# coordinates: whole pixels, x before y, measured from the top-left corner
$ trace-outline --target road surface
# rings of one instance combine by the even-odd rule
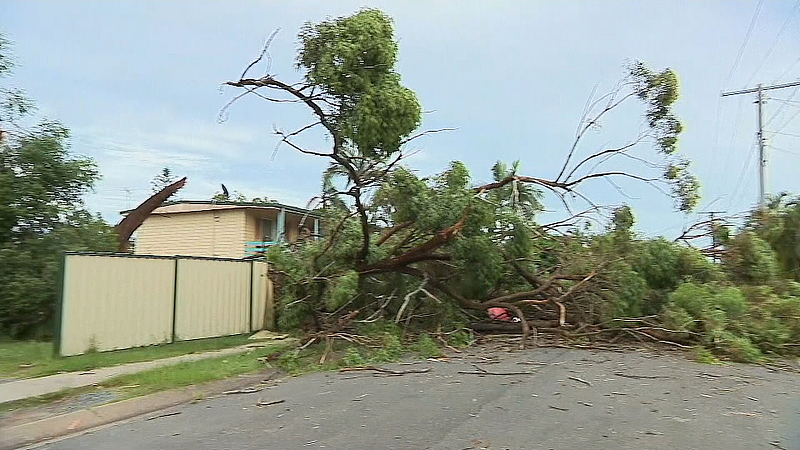
[[[181,450],[266,449],[286,450],[329,449],[358,450],[395,449],[550,449],[563,450],[586,449],[800,449],[800,375],[789,372],[772,372],[764,367],[739,365],[716,366],[693,363],[681,355],[658,355],[640,351],[618,352],[549,348],[493,353],[481,348],[452,358],[447,362],[423,361],[408,365],[385,366],[397,370],[432,368],[429,372],[392,376],[364,372],[322,373],[284,380],[257,393],[228,395],[165,411],[45,445],[52,450],[91,449],[116,450],[141,449]],[[284,401],[260,407],[255,404]]]

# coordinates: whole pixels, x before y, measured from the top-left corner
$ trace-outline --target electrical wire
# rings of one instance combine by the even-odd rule
[[[800,57],[798,57],[793,64],[782,73],[779,77],[774,80],[773,79],[773,84],[777,83],[778,81],[782,79],[790,72],[799,64],[800,64]]]
[[[784,22],[782,26],[764,57],[750,77],[745,84],[745,86],[749,86],[757,74],[769,58],[769,57],[779,42],[782,35],[800,8],[800,0],[797,0],[789,16]]]
[[[759,0],[755,9],[743,41],[733,65],[723,86],[723,90],[726,88],[732,78],[733,75],[740,62],[746,47],[748,43],[754,28],[756,22],[763,4],[763,0]]]
[[[782,125],[775,130],[774,133],[776,133],[780,132],[787,126],[799,115],[800,115],[800,109],[798,109],[798,110],[795,114],[791,116],[791,118]]]
[[[773,146],[769,146],[770,149],[779,151],[785,153],[793,155],[800,156],[800,152],[795,151]]]
[[[764,126],[768,126],[782,111],[792,99],[797,93],[800,85],[794,88],[791,94],[787,100],[779,106],[777,110],[769,117]]]
[[[776,131],[765,131],[765,133],[767,133],[779,135],[794,137],[800,137],[800,134],[791,133]]]
[[[733,202],[737,195],[743,180],[746,172],[750,165],[750,161],[753,159],[754,151],[757,146],[757,138],[751,146],[748,155],[737,182],[733,192],[730,198],[727,210],[731,210],[732,208]]]

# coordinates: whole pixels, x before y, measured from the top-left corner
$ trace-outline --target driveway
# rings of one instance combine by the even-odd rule
[[[680,355],[661,355],[640,351],[615,352],[552,348],[491,352],[484,348],[453,356],[446,362],[429,361],[385,366],[397,371],[431,368],[429,372],[393,376],[370,372],[320,373],[284,380],[257,393],[223,396],[144,417],[45,445],[48,449],[132,449],[193,450],[250,449],[302,450],[322,448],[352,450],[400,449],[615,449],[800,449],[800,376],[794,373],[744,365],[716,366],[692,363]]]

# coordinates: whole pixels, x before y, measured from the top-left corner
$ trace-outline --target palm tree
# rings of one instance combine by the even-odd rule
[[[524,219],[532,221],[536,213],[542,210],[542,206],[540,202],[542,196],[542,192],[529,184],[514,180],[505,186],[499,189],[493,190],[489,195],[491,200],[502,207],[508,208],[520,215]],[[492,168],[494,181],[498,182],[514,176],[520,171],[520,160],[514,161],[510,167],[502,161],[498,160]]]

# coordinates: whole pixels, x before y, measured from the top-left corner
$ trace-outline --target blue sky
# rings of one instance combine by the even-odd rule
[[[458,127],[456,131],[418,139],[412,148],[422,150],[407,163],[422,174],[438,173],[453,159],[466,161],[476,180],[488,180],[493,161],[521,159],[524,175],[555,177],[570,145],[585,101],[597,83],[599,91],[609,90],[623,74],[626,61],[641,60],[654,68],[672,67],[680,75],[682,96],[675,110],[686,126],[679,145],[703,183],[701,209],[742,211],[756,203],[757,189],[754,142],[756,111],[752,96],[719,98],[721,90],[800,79],[800,14],[795,0],[764,2],[741,60],[729,78],[757,1],[522,2],[484,1],[391,2],[149,2],[5,1],[0,4],[0,29],[13,43],[18,66],[7,83],[25,89],[44,115],[59,120],[72,130],[72,151],[96,158],[103,178],[86,203],[114,223],[120,210],[133,206],[149,194],[149,181],[165,164],[190,180],[180,197],[197,200],[210,197],[222,183],[249,196],[265,196],[301,206],[318,192],[324,161],[282,147],[273,160],[273,126],[289,130],[309,122],[309,113],[300,106],[247,99],[234,105],[226,122],[218,124],[217,113],[236,90],[220,88],[222,82],[236,78],[275,28],[282,28],[271,48],[271,72],[287,82],[300,79],[293,66],[297,31],[304,22],[352,13],[365,5],[380,8],[394,18],[400,47],[399,69],[405,84],[416,91],[426,111],[423,128]],[[696,217],[675,213],[670,200],[649,186],[621,181],[629,199],[601,180],[582,189],[598,203],[632,205],[643,233],[673,236]],[[800,191],[800,137],[768,133],[770,147],[769,191]],[[578,150],[585,154],[604,144],[622,144],[637,136],[642,109],[633,103],[605,121]],[[800,104],[770,100],[766,106],[767,130],[800,135]],[[800,101],[793,88],[771,93],[770,97]],[[549,199],[550,217],[560,214],[557,200]],[[324,148],[324,140],[306,139],[306,146]],[[632,168],[627,161],[606,168]]]

